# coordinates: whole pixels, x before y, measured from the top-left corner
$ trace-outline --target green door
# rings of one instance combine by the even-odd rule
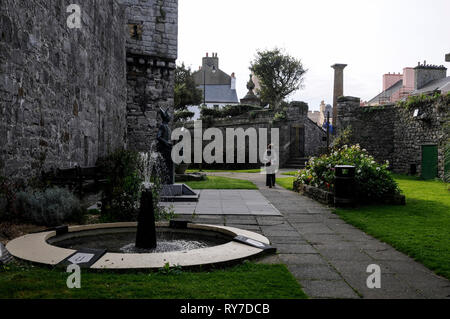
[[[437,170],[438,162],[438,150],[436,145],[423,145],[422,148],[422,177],[425,179],[432,179],[438,176],[438,168]]]

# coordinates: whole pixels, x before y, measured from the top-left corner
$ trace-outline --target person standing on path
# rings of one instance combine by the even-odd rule
[[[266,185],[270,188],[275,187],[275,176],[277,168],[277,165],[278,159],[275,153],[272,149],[272,145],[270,144],[269,144],[263,158],[265,166],[266,180]]]

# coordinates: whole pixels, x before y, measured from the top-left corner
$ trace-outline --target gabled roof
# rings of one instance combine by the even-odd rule
[[[420,89],[413,91],[411,94],[415,95],[434,91],[436,90],[440,90],[444,89],[444,91],[448,91],[448,86],[450,82],[450,76],[448,77],[432,81]]]
[[[381,100],[391,99],[389,98],[396,92],[402,88],[403,84],[403,80],[400,80],[398,81],[390,87],[373,98],[369,101],[368,102],[369,104],[374,103],[379,103],[380,99]]]
[[[230,85],[206,85],[206,92],[205,97],[206,103],[225,103],[240,104],[238,99],[236,90],[232,90]],[[203,85],[197,87],[203,91]]]

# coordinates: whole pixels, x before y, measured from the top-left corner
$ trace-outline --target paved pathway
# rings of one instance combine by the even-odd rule
[[[251,215],[274,216],[281,216],[281,214],[258,190],[200,190],[200,197],[198,202],[186,202],[164,203],[161,205],[168,206],[172,205],[176,214],[181,215],[190,215],[194,213],[197,215]]]
[[[260,188],[260,192],[281,212],[282,216],[222,215],[203,215],[195,218],[194,222],[228,225],[250,230],[264,234],[278,248],[278,255],[270,257],[265,261],[274,262],[283,262],[300,283],[307,294],[313,298],[408,298],[450,298],[450,281],[438,276],[425,267],[404,254],[397,251],[390,246],[377,240],[343,221],[329,208],[310,199],[279,187],[272,189],[265,188],[265,176],[258,174],[249,174],[227,173],[231,177],[251,180]],[[370,264],[378,264],[381,268],[381,289],[368,289],[366,283],[367,278],[370,274],[365,271]]]

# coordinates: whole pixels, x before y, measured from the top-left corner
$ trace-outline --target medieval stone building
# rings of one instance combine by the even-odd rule
[[[168,108],[172,112],[175,61],[177,57],[177,0],[150,0],[144,1],[122,0],[81,0],[77,2],[80,8],[80,27],[70,28],[68,20],[73,11],[68,10],[71,1],[4,0],[0,16],[0,175],[27,179],[53,167],[64,168],[95,165],[97,159],[121,147],[139,150],[148,150],[155,136],[159,122],[157,114],[159,107]]]
[[[333,107],[329,104],[324,104],[326,103],[322,100],[319,109],[319,111],[308,111],[308,117],[319,126],[322,127],[326,124],[328,113],[330,117],[329,119],[329,123],[332,124]]]

